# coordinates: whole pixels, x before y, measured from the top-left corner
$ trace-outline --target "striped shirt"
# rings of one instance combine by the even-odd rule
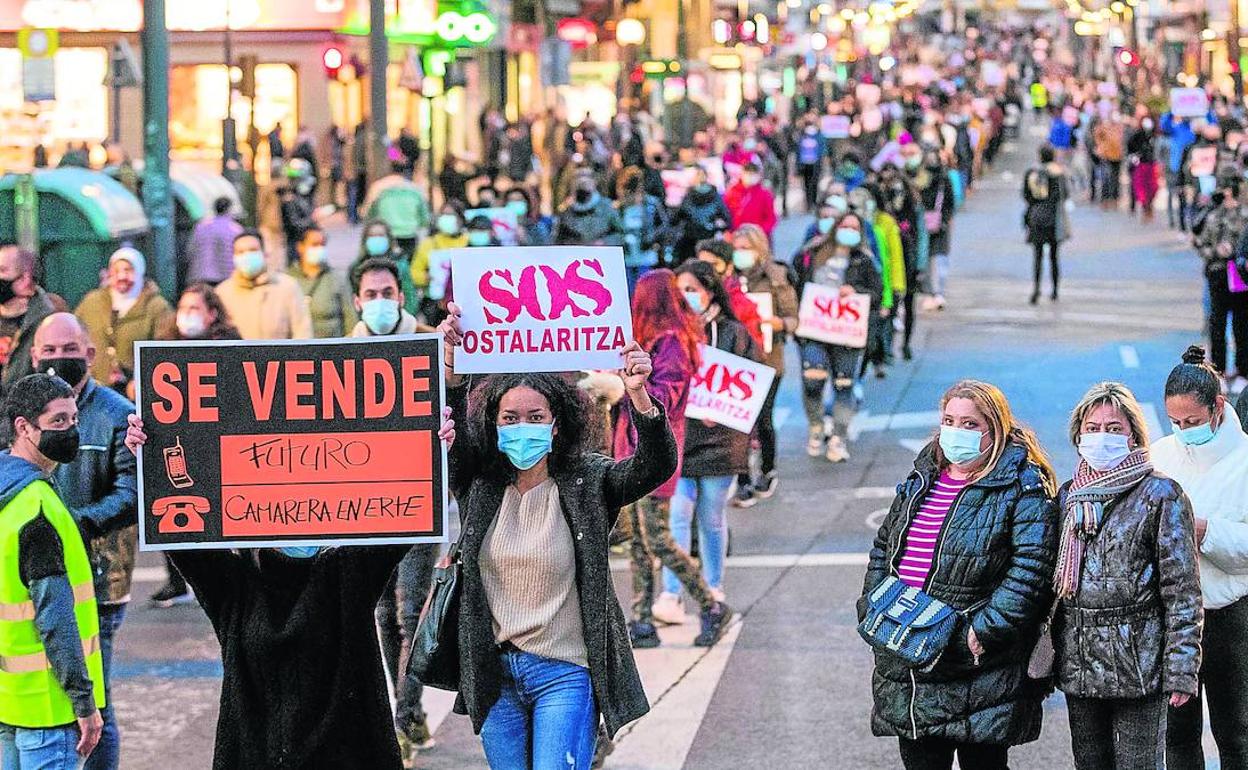
[[[905,584],[922,589],[932,568],[939,537],[944,523],[958,495],[967,484],[967,480],[954,480],[946,472],[942,473],[928,494],[907,531],[906,544],[898,569],[899,577]]]

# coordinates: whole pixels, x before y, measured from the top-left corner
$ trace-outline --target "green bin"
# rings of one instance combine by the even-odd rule
[[[120,184],[103,173],[79,168],[68,167],[37,171],[32,175],[37,196],[39,252],[43,287],[63,297],[72,309],[88,291],[100,286],[100,272],[107,264],[109,256],[123,244],[130,243],[144,251],[150,227],[139,200]],[[16,243],[17,239],[14,196],[18,175],[8,174],[0,178],[0,243]]]

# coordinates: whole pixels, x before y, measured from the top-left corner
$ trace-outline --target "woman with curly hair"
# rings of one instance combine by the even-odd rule
[[[648,703],[632,657],[625,619],[614,594],[608,560],[610,532],[620,509],[652,491],[676,470],[677,451],[662,402],[653,402],[645,386],[652,370],[651,356],[635,342],[624,348],[621,373],[636,437],[635,453],[618,461],[591,451],[587,398],[574,386],[556,374],[503,374],[487,377],[468,393],[466,378],[454,374],[454,350],[462,341],[458,307],[451,302],[442,325],[448,398],[454,416],[467,426],[467,439],[450,447],[448,478],[460,506],[462,582],[459,633],[461,679],[457,710],[468,715],[482,739],[488,763],[495,770],[591,766],[600,715],[610,736],[648,711]]]

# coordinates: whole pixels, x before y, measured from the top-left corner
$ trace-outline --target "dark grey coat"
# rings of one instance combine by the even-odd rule
[[[621,508],[647,495],[673,475],[677,466],[677,447],[661,405],[658,417],[650,418],[632,413],[639,440],[634,456],[618,462],[599,454],[586,455],[574,467],[555,475],[561,505],[573,538],[577,573],[576,581],[593,692],[609,734],[613,737],[620,728],[646,714],[650,708],[633,657],[627,625],[613,586],[608,560],[609,535]],[[478,562],[484,536],[501,507],[505,486],[477,474],[481,467],[467,441],[456,443],[450,457],[450,482],[459,502],[463,530],[461,534],[462,584],[459,636],[461,679],[455,711],[469,716],[478,734],[500,693],[502,669]],[[448,394],[448,400],[456,409],[456,424],[466,425],[462,394]]]
[[[962,490],[940,533],[935,561],[925,591],[961,611],[988,602],[960,622],[947,649],[931,672],[912,671],[898,656],[876,650],[872,686],[874,698],[872,729],[875,735],[941,739],[971,743],[1013,745],[1035,740],[1040,733],[1043,689],[1026,677],[1026,664],[1051,601],[1058,528],[1057,510],[1043,483],[1041,472],[1028,459],[1023,447],[1010,443],[992,471]],[[915,470],[898,488],[898,494],[875,539],[864,584],[864,599],[858,600],[859,619],[865,615],[865,596],[891,572],[904,551],[906,530],[938,474],[931,446],[916,459]],[[985,651],[976,663],[966,642],[969,623]]]
[[[1123,699],[1175,692],[1196,695],[1201,655],[1200,643],[1203,615],[1193,515],[1189,499],[1176,482],[1154,473],[1107,506],[1101,528],[1086,547],[1078,592],[1073,599],[1062,603],[1054,623],[1058,687],[1068,694],[1088,698]]]

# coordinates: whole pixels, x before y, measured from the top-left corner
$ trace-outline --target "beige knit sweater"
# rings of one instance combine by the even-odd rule
[[[524,652],[588,667],[576,581],[575,555],[572,536],[563,514],[555,481],[549,479],[521,496],[514,485],[508,487],[498,514],[485,535],[479,561],[484,590],[491,613],[496,643],[509,642]]]

